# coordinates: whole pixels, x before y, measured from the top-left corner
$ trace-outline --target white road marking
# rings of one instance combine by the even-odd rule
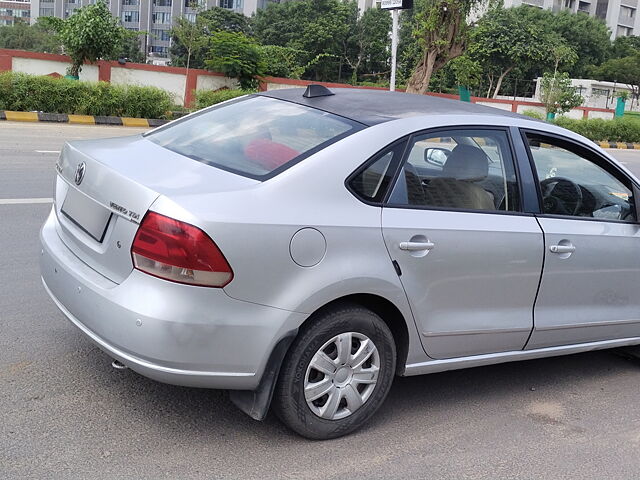
[[[60,153],[60,150],[35,150],[36,153],[47,153],[56,154]]]
[[[53,202],[53,198],[24,198],[20,199],[0,199],[0,205],[5,205],[26,204],[47,204]]]

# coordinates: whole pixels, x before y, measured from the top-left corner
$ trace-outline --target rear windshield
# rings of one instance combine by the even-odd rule
[[[358,124],[342,117],[298,104],[261,96],[255,96],[207,110],[201,113],[149,134],[147,138],[159,145],[200,162],[256,179],[266,179],[284,170],[289,166],[357,130]]]

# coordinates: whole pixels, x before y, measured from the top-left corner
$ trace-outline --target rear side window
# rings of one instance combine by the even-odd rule
[[[264,179],[278,173],[300,160],[359,129],[359,124],[335,115],[302,105],[261,96],[257,96],[211,109],[152,133],[147,136],[150,141],[175,152],[206,164],[256,179]]]
[[[454,129],[415,136],[408,146],[408,155],[389,200],[390,205],[401,206],[484,211],[519,211],[519,195],[514,163],[507,134],[504,130],[464,129]]]
[[[353,193],[354,193],[364,201],[378,203],[382,202],[389,187],[401,158],[404,148],[406,142],[402,142],[379,153],[375,156],[349,180],[349,186]]]

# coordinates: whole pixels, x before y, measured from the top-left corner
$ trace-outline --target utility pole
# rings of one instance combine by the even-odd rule
[[[413,0],[381,0],[381,9],[391,10],[392,18],[391,47],[391,62],[390,91],[395,91],[396,83],[397,55],[398,39],[398,26],[399,10],[404,9],[408,9],[413,7]]]
[[[399,9],[393,9],[391,13],[392,13],[392,21],[391,56],[391,66],[390,87],[390,91],[395,91],[396,81],[397,57],[398,35],[398,23]]]

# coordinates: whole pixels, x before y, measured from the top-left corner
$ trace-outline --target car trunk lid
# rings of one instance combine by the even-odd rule
[[[75,142],[66,144],[56,167],[58,173],[56,182],[55,207],[59,222],[58,233],[65,244],[85,263],[115,283],[120,283],[129,275],[133,268],[130,249],[140,222],[147,211],[160,195],[168,196],[240,188],[246,184],[255,184],[255,181],[198,163],[146,140],[140,136]]]

